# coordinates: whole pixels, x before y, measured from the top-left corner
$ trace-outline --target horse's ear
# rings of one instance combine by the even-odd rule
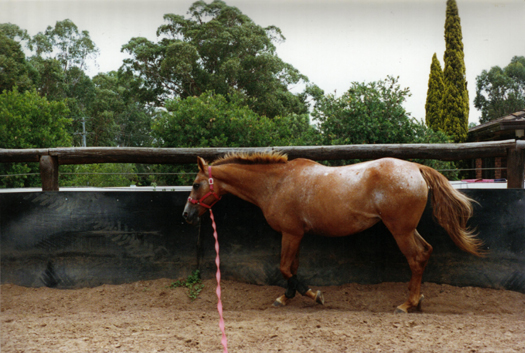
[[[198,166],[201,172],[206,173],[205,170],[206,172],[206,162],[203,158],[199,157],[197,157],[198,161]]]

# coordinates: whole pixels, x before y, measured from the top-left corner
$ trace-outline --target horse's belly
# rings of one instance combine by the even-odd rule
[[[322,220],[318,219],[311,221],[305,220],[305,232],[332,237],[338,237],[352,235],[363,231],[378,223],[381,219],[375,215],[352,215],[354,216],[338,217],[326,217]]]

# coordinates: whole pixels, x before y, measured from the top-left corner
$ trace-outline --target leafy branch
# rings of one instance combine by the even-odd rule
[[[195,300],[204,288],[204,284],[202,282],[199,269],[195,271],[185,279],[176,281],[169,286],[169,288],[173,288],[184,287],[188,288],[187,294],[191,301]]]

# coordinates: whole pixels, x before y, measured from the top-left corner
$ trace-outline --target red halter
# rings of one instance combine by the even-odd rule
[[[211,166],[208,166],[209,178],[208,183],[209,181],[209,185],[210,191],[203,196],[200,200],[196,200],[190,197],[187,200],[193,204],[197,204],[201,206],[210,209],[212,209],[210,208],[222,198],[214,192],[214,181],[212,177]],[[209,204],[204,203],[204,200],[210,196],[214,196],[216,200],[214,200]]]

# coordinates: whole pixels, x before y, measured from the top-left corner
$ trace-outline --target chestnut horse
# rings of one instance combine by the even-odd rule
[[[202,158],[198,157],[199,171],[183,213],[187,222],[194,223],[223,195],[229,193],[260,207],[269,225],[282,234],[280,269],[288,284],[285,294],[277,299],[273,305],[282,306],[298,292],[324,304],[324,299],[320,290],[315,293],[297,278],[299,246],[304,234],[309,232],[325,236],[338,237],[358,233],[382,221],[394,237],[400,249],[407,259],[412,273],[409,285],[409,296],[406,302],[397,307],[396,312],[406,312],[410,309],[420,307],[420,302],[423,297],[420,293],[422,275],[432,251],[432,246],[423,239],[416,229],[427,203],[428,194],[431,188],[433,214],[458,247],[465,251],[478,256],[482,255],[482,242],[465,226],[472,213],[472,200],[454,189],[443,175],[427,166],[392,158],[387,158],[341,167],[328,167],[306,159],[295,159],[288,162],[287,156],[277,153],[258,154],[230,154],[208,165]]]

